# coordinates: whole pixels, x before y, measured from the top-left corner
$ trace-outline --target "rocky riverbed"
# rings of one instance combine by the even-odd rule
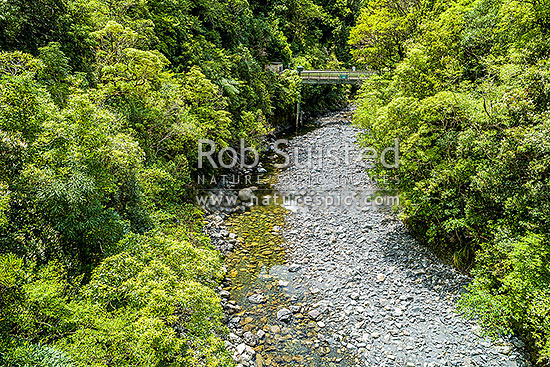
[[[287,149],[294,164],[277,174],[273,193],[261,193],[262,197],[281,196],[269,205],[259,205],[223,220],[225,216],[211,216],[211,228],[216,229],[218,245],[227,252],[228,280],[221,293],[230,331],[227,345],[241,366],[524,366],[531,365],[522,355],[523,344],[518,339],[492,340],[481,337],[479,327],[456,313],[455,304],[469,279],[440,261],[415,241],[391,209],[395,197],[378,194],[355,142],[360,131],[349,124],[351,112],[345,111],[318,121],[318,128],[290,140]]]

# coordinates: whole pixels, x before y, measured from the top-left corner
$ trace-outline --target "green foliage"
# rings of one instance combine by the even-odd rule
[[[0,287],[2,294],[0,298],[2,326],[0,330],[0,344],[5,351],[4,357],[10,360],[20,354],[20,358],[37,358],[42,354],[46,356],[48,349],[44,350],[28,343],[29,341],[47,343],[64,335],[71,328],[66,318],[73,313],[67,299],[71,289],[66,272],[59,263],[53,262],[46,266],[36,268],[32,265],[25,265],[21,259],[12,254],[0,255]],[[15,349],[10,352],[10,347]]]
[[[248,144],[254,146],[258,146],[261,141],[255,137],[261,136],[265,136],[269,132],[267,123],[266,119],[261,110],[257,110],[256,113],[252,112],[244,112],[241,119],[241,126],[239,130],[241,131],[241,137],[246,139],[248,137],[252,137],[248,139]]]
[[[240,139],[257,146],[273,128],[293,124],[296,104],[299,100],[313,113],[345,102],[349,88],[324,86],[302,89],[302,82],[294,71],[274,74],[265,67],[274,60],[294,68],[298,62],[310,67],[341,67],[351,62],[346,41],[359,9],[359,1],[338,2],[281,0],[274,2],[167,0],[134,1],[0,0],[0,331],[1,365],[88,366],[233,366],[221,338],[224,331],[220,301],[213,290],[223,278],[222,263],[201,232],[202,213],[188,201],[192,197],[199,139],[213,139],[219,148],[238,145]]]
[[[126,231],[127,224],[125,219],[128,202],[135,201],[134,177],[140,166],[143,156],[138,144],[129,136],[120,132],[114,115],[93,105],[87,96],[73,96],[69,101],[66,108],[57,116],[43,125],[43,132],[32,145],[33,160],[27,164],[14,184],[25,193],[24,205],[33,207],[43,219],[43,223],[56,232],[62,251],[67,254],[74,254],[81,263],[92,261],[95,257],[108,250]]]
[[[86,67],[86,62],[91,56],[91,40],[89,36],[92,25],[90,15],[86,10],[83,3],[76,1],[38,0],[27,1],[21,0],[9,0],[0,2],[0,48],[4,51],[21,51],[36,55],[41,47],[45,46],[50,42],[59,42],[62,50],[70,59],[73,66],[80,69]]]
[[[210,287],[217,283],[223,275],[219,256],[212,250],[169,235],[159,233],[151,236],[129,236],[119,244],[121,252],[104,260],[93,272],[90,282],[83,288],[83,299],[76,304],[73,320],[79,320],[77,330],[68,337],[58,342],[59,347],[68,351],[74,357],[78,364],[100,366],[115,364],[119,366],[152,366],[165,365],[214,366],[231,365],[230,360],[223,350],[223,344],[219,337],[224,331],[222,325],[223,317],[219,298]]]
[[[550,331],[547,320],[550,315],[548,306],[550,281],[550,270],[548,266],[549,247],[548,238],[528,232],[525,236],[512,239],[502,235],[493,244],[483,244],[478,256],[483,260],[475,272],[477,276],[475,281],[470,285],[470,293],[461,300],[461,308],[468,314],[479,313],[482,322],[492,333],[507,331],[512,326],[518,328],[528,335],[541,353],[541,358],[548,358],[548,341],[546,337]]]
[[[18,52],[12,53],[0,53],[0,104],[2,108],[0,114],[0,131],[21,139],[27,144],[35,139],[40,131],[41,126],[48,117],[56,113],[55,109],[43,87],[34,82],[35,73],[44,66],[38,61],[29,56]]]
[[[394,81],[396,89],[400,91],[403,96],[421,99],[434,93],[437,89],[438,80],[431,73],[431,61],[425,49],[411,47],[408,51],[407,56],[395,67]]]
[[[412,0],[405,1],[383,0],[372,0],[366,2],[367,6],[362,9],[356,26],[351,31],[349,41],[350,45],[354,47],[351,52],[356,61],[376,70],[391,67],[403,58],[405,53],[404,42],[415,29],[420,8],[420,1]]]
[[[232,122],[229,113],[226,111],[227,103],[218,86],[217,86],[205,77],[198,67],[193,67],[185,76],[182,87],[183,99],[196,117],[197,128],[201,136],[206,136],[210,137],[222,146],[226,146],[230,138],[230,126]]]
[[[16,312],[14,312],[22,298],[22,292],[20,285],[25,276],[22,260],[17,257],[13,254],[2,254],[0,257],[0,290],[2,291],[0,294],[0,319],[2,320],[1,327],[2,336],[9,332],[9,330],[13,323],[16,316]]]
[[[0,361],[4,367],[31,367],[35,366],[54,367],[73,367],[74,365],[70,359],[66,355],[66,354],[54,348],[43,345],[37,345],[26,342],[14,342],[9,345],[2,345],[4,352],[0,352]]]
[[[38,79],[46,86],[53,100],[59,105],[63,105],[64,104],[69,93],[69,84],[68,80],[70,71],[69,60],[60,49],[60,45],[57,43],[51,43],[47,46],[39,48],[39,58],[42,62],[44,66],[37,75]]]
[[[93,271],[89,282],[80,289],[69,283],[67,274],[59,264],[53,262],[34,271],[32,266],[26,266],[22,260],[11,254],[0,256],[0,281],[2,313],[2,343],[14,343],[9,339],[14,335],[33,343],[55,342],[57,350],[64,350],[77,365],[157,366],[162,365],[215,366],[228,366],[232,364],[220,336],[225,332],[219,296],[212,289],[224,276],[219,255],[209,247],[207,239],[197,233],[192,233],[193,241],[185,229],[177,227],[165,227],[165,232],[148,235],[129,235],[117,245],[117,254],[104,259]],[[1,356],[9,363],[36,363],[43,357],[45,365],[60,366],[70,365],[62,353],[50,348],[43,349],[26,342],[4,345],[6,352]]]
[[[400,191],[403,219],[416,235],[459,268],[472,273],[474,279],[461,303],[462,310],[469,316],[478,318],[492,335],[518,331],[528,340],[538,353],[540,362],[550,362],[549,270],[548,266],[550,209],[548,198],[550,190],[550,130],[548,88],[548,49],[544,36],[547,32],[546,17],[538,6],[544,2],[522,3],[514,1],[464,0],[449,5],[437,2],[424,9],[418,25],[423,32],[411,33],[401,42],[406,52],[391,71],[365,83],[360,93],[356,122],[366,128],[362,144],[381,150],[399,139],[400,165],[395,170],[376,165],[374,172],[395,179],[392,187]],[[359,24],[357,32],[366,26]]]
[[[5,228],[8,223],[8,215],[10,204],[10,192],[6,183],[0,182],[0,229]]]
[[[1,340],[7,351],[2,357],[11,365],[42,363],[46,365],[69,365],[62,353],[41,344],[55,344],[66,351],[78,365],[109,365],[116,359],[116,365],[142,366],[173,364],[216,366],[231,366],[220,337],[223,332],[221,306],[213,288],[224,275],[219,257],[203,240],[199,243],[184,239],[198,236],[195,223],[190,225],[190,232],[166,227],[182,220],[181,207],[190,172],[186,156],[194,139],[209,134],[223,142],[230,135],[218,126],[230,120],[218,88],[194,68],[181,80],[163,70],[166,62],[160,54],[128,48],[120,54],[120,62],[102,68],[101,89],[87,93],[78,89],[56,107],[47,91],[66,82],[67,65],[54,44],[44,51],[42,62],[20,53],[2,54],[3,111],[0,117],[3,157],[0,214],[0,228],[3,240],[0,261]],[[171,149],[179,153],[170,162],[160,161],[150,168],[144,167],[146,157],[124,117],[124,108],[116,112],[110,106],[124,106],[105,102],[118,94],[138,102],[141,98],[164,113],[174,104],[173,96],[192,121],[187,138]],[[138,235],[153,227],[166,229],[164,234]],[[176,114],[170,124],[181,123],[181,114]],[[125,282],[115,289],[117,276]],[[191,223],[200,222],[200,218],[190,217]]]

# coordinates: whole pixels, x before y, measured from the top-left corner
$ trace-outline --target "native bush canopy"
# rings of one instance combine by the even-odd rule
[[[343,87],[315,86],[302,96],[300,78],[290,70],[278,75],[264,67],[275,60],[292,69],[300,63],[309,68],[345,67],[352,61],[347,40],[360,6],[359,1],[287,0],[270,1],[156,0],[137,1],[85,0],[0,0],[0,366],[233,366],[222,340],[225,330],[219,297],[214,291],[224,276],[221,259],[201,230],[203,213],[189,202],[197,171],[197,140],[212,139],[219,148],[237,144],[241,138],[257,145],[266,134],[292,120],[298,99],[303,98],[309,112],[334,107],[346,101],[349,90]]]
[[[513,332],[520,334],[534,347],[541,364],[550,363],[550,32],[550,2],[546,0],[523,1],[503,0],[460,0],[451,2],[434,0],[368,0],[349,39],[356,61],[379,71],[379,75],[365,83],[360,92],[356,122],[366,129],[361,142],[366,146],[383,149],[399,138],[400,164],[397,169],[375,168],[377,174],[391,176],[392,188],[400,191],[403,219],[412,231],[437,252],[474,277],[468,292],[461,301],[462,310],[481,321],[494,334]]]

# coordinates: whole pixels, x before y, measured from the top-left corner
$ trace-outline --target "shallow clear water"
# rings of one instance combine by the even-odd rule
[[[252,331],[255,335],[261,328],[266,334],[265,338],[256,349],[256,362],[259,367],[266,366],[349,366],[347,359],[338,348],[332,346],[336,344],[330,335],[324,335],[318,324],[301,311],[293,314],[289,323],[277,320],[277,311],[283,308],[288,308],[311,304],[311,289],[305,289],[289,270],[287,251],[281,231],[286,224],[285,217],[287,210],[280,200],[273,204],[253,206],[249,212],[232,215],[226,222],[230,231],[236,234],[238,243],[233,252],[226,259],[227,275],[225,289],[231,293],[231,298],[237,302],[242,308],[241,312],[232,316],[233,320],[238,320],[244,331]],[[262,178],[255,191],[260,203],[267,197],[272,197],[274,193],[272,186],[275,182],[279,171],[272,165],[276,162],[280,163],[279,157],[271,155],[262,160],[263,165],[268,171]],[[265,297],[265,302],[260,304],[250,302],[249,297],[258,293]]]
[[[303,287],[293,279],[293,273],[289,272],[289,266],[285,262],[286,256],[284,244],[280,231],[284,223],[285,209],[277,205],[270,206],[256,206],[249,212],[234,216],[227,223],[231,231],[237,234],[239,244],[234,251],[227,259],[226,265],[228,270],[226,289],[231,292],[233,299],[242,307],[242,311],[237,315],[244,330],[256,332],[261,328],[266,334],[266,338],[256,350],[257,366],[348,366],[346,360],[339,350],[331,347],[330,337],[320,343],[313,343],[320,337],[321,329],[316,322],[300,312],[294,314],[290,322],[278,321],[276,315],[278,310],[309,303],[310,290]],[[251,303],[248,297],[258,293],[265,297],[265,302],[261,304]]]

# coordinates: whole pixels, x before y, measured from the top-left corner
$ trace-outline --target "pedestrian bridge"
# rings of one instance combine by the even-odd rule
[[[363,80],[373,75],[373,71],[334,70],[302,70],[300,74],[304,84],[361,84]]]

